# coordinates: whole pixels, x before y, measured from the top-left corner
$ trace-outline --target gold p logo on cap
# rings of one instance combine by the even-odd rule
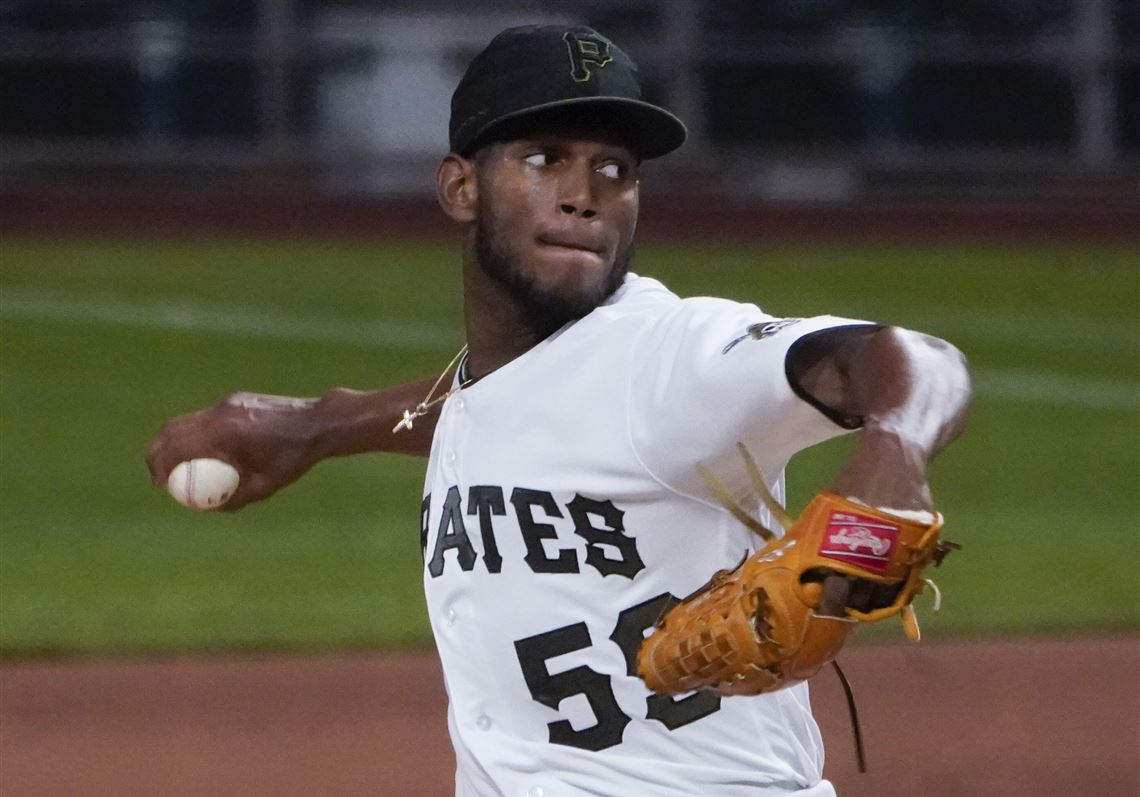
[[[592,64],[598,68],[603,68],[613,60],[610,54],[610,46],[609,42],[597,36],[585,33],[578,33],[569,31],[564,34],[563,38],[567,45],[571,63],[571,76],[575,82],[585,82],[591,79],[592,73],[588,65]]]

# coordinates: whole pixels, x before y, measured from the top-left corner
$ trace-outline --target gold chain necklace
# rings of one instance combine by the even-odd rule
[[[464,380],[443,395],[433,398],[434,394],[447,374],[454,368],[468,351],[468,346],[465,344],[446,367],[437,379],[425,397],[414,410],[404,409],[402,419],[393,428],[392,433],[395,434],[405,429],[409,430],[413,428],[414,420],[426,414],[430,408],[442,402],[471,383],[473,379]]]

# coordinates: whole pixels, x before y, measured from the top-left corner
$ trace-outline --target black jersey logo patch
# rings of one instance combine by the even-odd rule
[[[749,338],[760,340],[770,337],[785,328],[800,322],[803,318],[785,318],[754,324],[748,327],[745,333],[730,341],[722,350],[722,354],[727,354],[739,343]]]

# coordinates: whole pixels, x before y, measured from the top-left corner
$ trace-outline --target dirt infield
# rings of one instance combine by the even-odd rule
[[[447,738],[440,671],[434,653],[146,662],[11,663],[0,666],[0,791],[5,797],[131,795],[450,795],[454,763]],[[866,736],[870,773],[858,775],[840,686],[829,672],[816,679],[812,699],[829,749],[827,773],[843,795],[930,797],[1055,797],[1140,795],[1140,638],[1079,641],[934,644],[856,648],[844,654],[844,666],[855,687]]]

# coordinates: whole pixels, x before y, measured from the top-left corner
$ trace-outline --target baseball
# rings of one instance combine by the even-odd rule
[[[233,494],[239,483],[239,473],[234,467],[221,460],[209,458],[199,458],[181,462],[175,466],[169,475],[167,482],[167,490],[175,500],[187,507],[203,510],[211,510],[223,505]]]

